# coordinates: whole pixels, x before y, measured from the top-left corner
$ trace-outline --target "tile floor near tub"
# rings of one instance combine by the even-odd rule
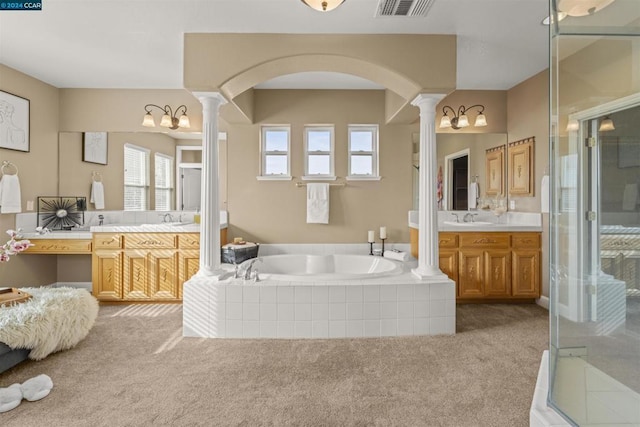
[[[359,281],[348,283],[343,282],[323,283],[306,282],[298,283],[263,281],[257,284],[235,280],[227,282],[209,283],[197,279],[189,281],[184,290],[184,335],[189,336],[229,338],[336,338],[455,334],[455,286],[453,282],[431,283],[419,282],[408,273],[396,277],[371,281],[366,284]]]

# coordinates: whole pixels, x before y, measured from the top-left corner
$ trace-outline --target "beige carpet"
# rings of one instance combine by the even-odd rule
[[[306,340],[212,340],[181,337],[181,305],[155,306],[104,306],[90,335],[74,349],[54,354],[39,362],[27,361],[0,375],[0,386],[4,387],[44,373],[53,378],[54,390],[42,401],[24,402],[16,409],[0,415],[2,427],[53,426],[281,426],[528,426],[528,414],[541,354],[548,345],[548,311],[534,305],[464,305],[457,308],[457,336],[368,339]]]

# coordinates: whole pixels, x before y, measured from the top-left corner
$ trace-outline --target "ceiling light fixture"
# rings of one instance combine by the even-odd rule
[[[318,11],[325,12],[331,11],[341,5],[345,0],[300,0],[305,4],[311,8]]]
[[[468,107],[462,105],[459,107],[457,112],[451,107],[446,104],[443,108],[443,115],[440,124],[440,128],[446,128],[450,127],[456,130],[469,126],[469,122],[466,112],[474,108],[478,108],[479,112],[475,119],[474,126],[479,127],[487,126],[486,116],[483,113],[485,107],[479,104]],[[447,109],[451,111],[452,117],[448,117]]]
[[[142,125],[146,127],[156,127],[155,121],[151,113],[150,109],[154,107],[160,110],[164,113],[160,122],[160,126],[174,130],[179,128],[190,128],[190,122],[188,116],[186,115],[187,111],[187,107],[185,105],[181,105],[175,109],[175,115],[169,104],[163,107],[153,104],[148,104],[144,107],[146,113],[143,120]],[[176,117],[182,109],[182,113],[178,118]]]
[[[601,10],[611,4],[615,0],[558,0],[558,4],[557,9],[573,17],[577,17],[591,15]]]
[[[609,116],[606,116],[601,122],[599,127],[599,131],[601,132],[605,132],[615,130],[614,124],[612,120]]]

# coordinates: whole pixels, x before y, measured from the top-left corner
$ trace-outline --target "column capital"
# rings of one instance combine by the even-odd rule
[[[423,108],[429,108],[435,111],[435,108],[440,101],[446,96],[446,94],[428,93],[421,93],[416,96],[410,104],[419,107],[422,113]]]
[[[229,102],[227,100],[220,92],[192,92],[193,95],[202,103],[208,100],[217,100],[219,105],[223,105]]]

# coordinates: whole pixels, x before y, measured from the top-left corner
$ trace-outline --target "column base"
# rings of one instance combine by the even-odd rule
[[[198,278],[205,278],[210,279],[215,281],[220,280],[226,279],[228,275],[229,271],[220,268],[214,269],[203,267],[202,266],[194,276]]]
[[[411,270],[414,276],[418,277],[421,280],[431,282],[437,282],[448,281],[449,277],[437,268],[429,267],[418,267]]]

